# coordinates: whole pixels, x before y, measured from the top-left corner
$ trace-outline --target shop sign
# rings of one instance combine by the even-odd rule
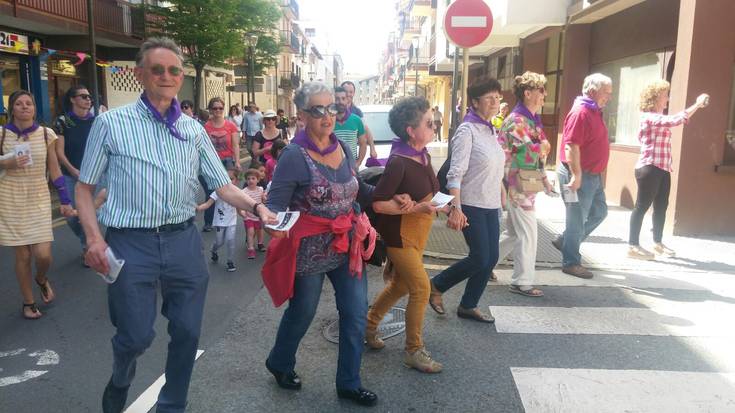
[[[21,54],[29,54],[29,46],[28,37],[23,35],[8,32],[0,31],[0,51]]]

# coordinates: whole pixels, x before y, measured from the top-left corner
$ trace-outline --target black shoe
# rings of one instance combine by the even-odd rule
[[[257,250],[260,252],[265,252],[266,250],[265,246],[263,245],[265,244],[260,243],[258,244],[257,245]]]
[[[126,402],[129,386],[118,388],[112,384],[112,378],[111,378],[104,390],[102,401],[102,405],[103,413],[118,413],[122,412]]]
[[[232,272],[236,271],[236,268],[233,262],[232,261],[228,261],[226,265],[227,265],[227,270],[228,272]]]
[[[276,370],[269,365],[268,360],[266,360],[265,365],[268,370],[274,377],[278,385],[282,388],[290,390],[300,390],[302,385],[299,376],[293,371],[286,373],[280,372]]]
[[[205,225],[202,230],[202,232],[211,232],[212,230],[213,229],[211,225]]]
[[[216,252],[212,251],[211,254],[211,261],[213,262],[217,262],[218,260],[218,254]]]
[[[362,388],[347,390],[349,389],[339,389],[338,387],[337,392],[339,398],[349,399],[360,405],[367,406],[373,406],[377,403],[378,397],[376,394],[366,389]]]

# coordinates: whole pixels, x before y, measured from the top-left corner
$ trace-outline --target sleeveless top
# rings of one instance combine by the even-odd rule
[[[290,206],[291,209],[317,216],[327,218],[335,218],[340,215],[347,214],[354,208],[359,188],[359,184],[355,176],[354,169],[349,166],[348,157],[346,153],[339,167],[334,169],[316,163],[303,147],[298,147],[305,159],[310,173],[310,184],[303,197],[295,197]],[[324,233],[302,239],[297,256],[296,270],[297,276],[330,271],[335,269],[344,264],[348,258],[347,253],[336,253],[330,248],[334,235],[330,233]],[[337,182],[337,176],[340,170],[345,167],[349,168],[352,174],[346,182]]]

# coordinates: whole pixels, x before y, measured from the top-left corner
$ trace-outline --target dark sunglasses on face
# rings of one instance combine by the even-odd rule
[[[224,110],[224,107],[211,107],[210,111],[220,111]]]
[[[277,119],[277,117],[267,117],[265,118],[264,119],[264,120],[269,121],[276,121]]]
[[[312,117],[317,119],[322,118],[328,115],[331,116],[336,116],[338,112],[337,105],[335,104],[331,104],[327,106],[319,105],[313,106],[303,111],[307,113]]]
[[[87,94],[79,94],[74,96],[75,98],[77,97],[81,98],[85,100],[91,100],[91,95]]]
[[[167,70],[170,75],[175,77],[181,75],[183,72],[183,68],[176,66],[169,66],[167,69],[164,65],[156,64],[150,67],[151,73],[156,76],[162,76]]]
[[[183,110],[184,108],[184,110],[192,108],[190,105],[182,105],[183,106],[181,106]]]

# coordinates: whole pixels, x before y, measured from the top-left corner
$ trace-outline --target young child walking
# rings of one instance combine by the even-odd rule
[[[213,204],[215,205],[215,211],[213,221],[213,226],[216,232],[216,237],[211,249],[211,262],[217,262],[219,258],[217,250],[224,245],[227,251],[227,271],[232,272],[237,271],[233,261],[235,250],[235,238],[237,222],[237,209],[218,197],[216,192],[212,192],[208,200],[196,208],[197,212],[204,211]],[[237,186],[238,182],[237,174],[235,170],[229,169],[228,174],[233,184]]]
[[[259,218],[251,212],[240,210],[239,213],[244,219],[244,224],[247,234],[247,255],[248,259],[255,259],[256,255],[255,246],[255,241],[257,236],[257,245],[258,251],[265,252],[263,228]],[[264,189],[257,184],[261,176],[259,171],[255,169],[250,169],[245,173],[246,184],[243,191],[256,202],[265,202],[265,194]]]

